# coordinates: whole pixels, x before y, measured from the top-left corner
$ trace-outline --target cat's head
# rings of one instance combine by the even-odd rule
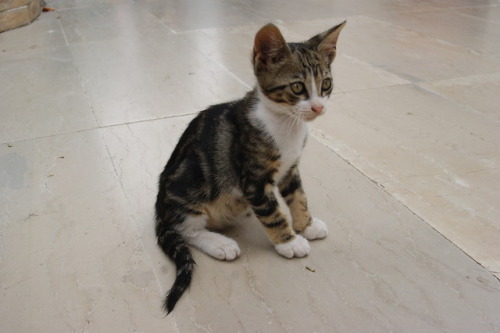
[[[274,24],[269,24],[261,28],[255,36],[253,55],[254,72],[257,78],[259,90],[264,97],[263,101],[269,109],[281,114],[286,114],[302,120],[309,121],[314,119],[325,112],[326,102],[331,93],[333,86],[331,70],[331,64],[336,54],[336,46],[339,34],[346,22],[344,22],[302,43],[286,43],[279,29]]]

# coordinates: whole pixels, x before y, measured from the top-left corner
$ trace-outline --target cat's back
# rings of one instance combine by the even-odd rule
[[[166,169],[173,170],[177,169],[181,164],[193,159],[201,160],[206,164],[227,171],[228,164],[236,160],[236,155],[240,145],[249,131],[248,114],[255,104],[255,100],[251,92],[243,98],[239,100],[213,105],[202,111],[190,122],[180,138],[175,149],[166,165]]]

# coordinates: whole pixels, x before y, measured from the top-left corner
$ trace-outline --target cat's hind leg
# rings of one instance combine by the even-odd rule
[[[190,215],[181,223],[175,226],[175,228],[183,237],[187,243],[197,248],[203,252],[217,259],[230,261],[235,259],[239,256],[241,252],[237,242],[230,238],[218,233],[206,230],[208,218],[206,215]]]

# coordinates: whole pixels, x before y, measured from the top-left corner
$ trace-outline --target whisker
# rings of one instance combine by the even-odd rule
[[[285,125],[287,126],[286,132],[289,136],[290,135],[293,133],[293,128],[295,123],[295,119],[294,114],[290,114],[287,118]]]

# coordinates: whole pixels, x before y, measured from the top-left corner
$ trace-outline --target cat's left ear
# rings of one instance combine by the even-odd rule
[[[336,48],[338,37],[341,31],[347,22],[345,20],[344,22],[328,30],[309,39],[306,43],[317,49],[319,53],[331,63],[335,57],[336,53]]]

